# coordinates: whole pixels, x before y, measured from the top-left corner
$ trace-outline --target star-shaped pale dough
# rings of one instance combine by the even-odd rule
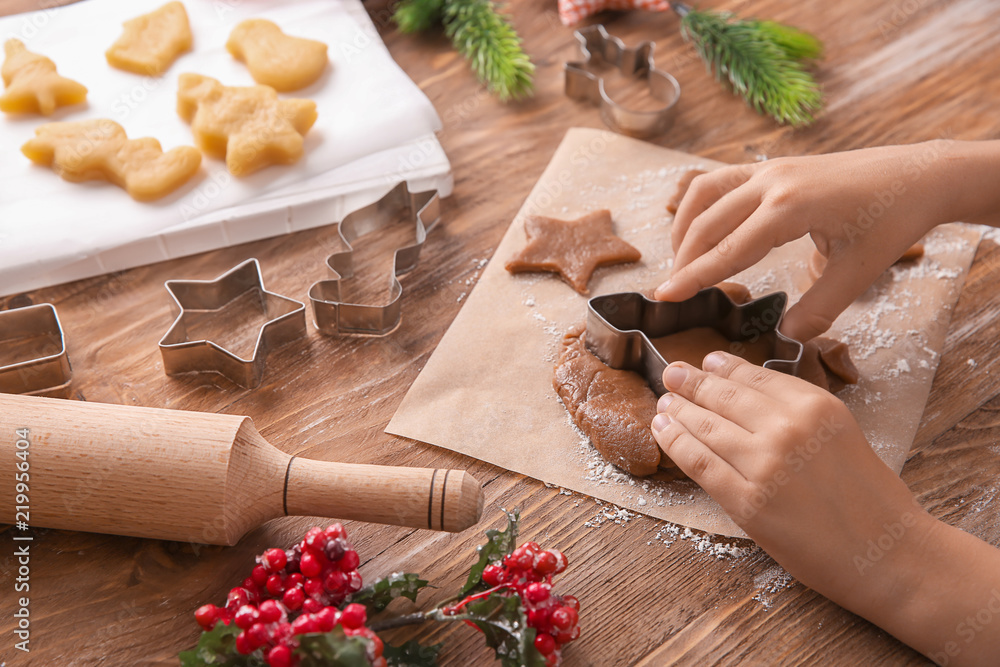
[[[587,214],[575,220],[562,220],[541,216],[527,216],[524,227],[529,243],[506,263],[505,268],[512,273],[541,271],[558,273],[580,294],[589,294],[587,284],[595,269],[602,266],[634,262],[641,258],[641,253],[614,233],[610,210],[602,209]]]
[[[173,191],[189,180],[198,169],[201,161],[201,153],[193,146],[179,146],[165,153],[157,139],[149,137],[129,140],[122,126],[109,119],[94,119],[85,121],[46,123],[35,129],[35,137],[24,144],[21,149],[25,156],[37,164],[50,167],[65,180],[72,182],[103,179],[122,187],[137,201],[148,201],[158,199]]]
[[[190,124],[197,144],[205,153],[224,159],[232,175],[242,176],[272,164],[292,164],[303,155],[303,136],[313,125],[317,117],[315,101],[301,99],[279,99],[275,90],[269,86],[231,87],[224,86],[215,79],[197,74],[185,73],[180,76],[177,109],[180,116]]]
[[[11,37],[4,45],[5,59],[0,71],[5,85],[5,91],[0,97],[0,111],[8,113],[39,113],[47,116],[52,114],[57,107],[78,104],[84,102],[88,91],[86,87],[71,79],[59,75],[53,61],[45,56],[28,51],[20,40]]]

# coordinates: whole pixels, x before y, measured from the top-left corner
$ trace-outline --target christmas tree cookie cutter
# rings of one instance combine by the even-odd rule
[[[175,375],[193,372],[216,372],[245,388],[254,388],[261,383],[269,350],[305,335],[305,303],[265,290],[258,261],[252,257],[212,280],[167,280],[164,285],[171,297],[171,307],[175,318],[170,328],[158,343],[166,374]],[[205,339],[188,339],[188,319],[195,313],[204,314],[218,312],[220,317],[225,318],[224,308],[249,292],[254,292],[266,320],[259,329],[253,351],[249,358],[241,356],[213,341]]]
[[[55,308],[50,302],[0,311],[0,348],[4,349],[5,360],[0,362],[0,393],[23,394],[34,394],[67,386],[71,379],[72,372],[66,349],[63,330]]]
[[[602,25],[594,25],[575,31],[575,36],[579,43],[585,61],[565,63],[565,94],[573,99],[587,101],[599,106],[602,119],[609,128],[622,134],[640,138],[646,138],[664,133],[673,122],[673,113],[681,93],[680,85],[672,75],[656,67],[654,61],[654,42],[644,41],[634,48],[626,48],[621,40],[609,34]],[[614,101],[606,91],[603,77],[587,70],[587,64],[603,62],[620,70],[623,75],[636,77],[647,80],[649,95],[662,104],[657,108],[647,110],[627,108]]]
[[[617,293],[593,297],[589,300],[586,327],[586,345],[599,359],[612,368],[633,371],[643,376],[657,395],[667,393],[661,378],[667,362],[653,344],[652,339],[699,327],[710,327],[737,345],[741,342],[754,341],[764,335],[773,336],[773,357],[762,364],[766,368],[793,375],[797,373],[803,350],[801,343],[778,332],[787,301],[787,293],[777,292],[740,304],[735,303],[724,291],[716,287],[711,287],[682,302],[652,301],[639,292]]]
[[[394,330],[401,320],[401,300],[403,289],[397,277],[414,269],[419,262],[419,255],[428,234],[440,220],[440,198],[437,190],[411,192],[407,182],[401,181],[375,202],[345,216],[338,226],[338,233],[347,250],[332,254],[325,260],[332,278],[315,282],[310,288],[309,293],[317,329],[325,335],[359,334],[366,335],[384,335]],[[395,249],[388,302],[381,304],[365,304],[344,302],[341,297],[341,281],[352,277],[354,272],[352,243],[359,237],[388,227],[398,222],[401,214],[411,218],[415,226],[416,238],[415,243]]]

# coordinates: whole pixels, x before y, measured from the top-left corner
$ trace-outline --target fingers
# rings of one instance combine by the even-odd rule
[[[798,378],[753,364],[739,357],[717,350],[706,357],[703,366],[711,374],[731,381],[754,391],[770,400],[783,404],[801,396],[804,391],[812,391],[816,387]],[[769,409],[764,417],[774,414],[774,409]]]
[[[672,224],[672,240],[673,248],[676,253],[693,220],[705,211],[730,190],[737,188],[749,179],[752,165],[735,165],[728,167],[724,167],[696,177],[692,182],[680,203]]]
[[[725,422],[739,428],[744,436],[763,429],[779,406],[771,399],[750,386],[713,373],[704,371],[682,362],[672,364],[665,370],[663,378],[665,387],[673,394],[665,394],[658,403],[658,412],[668,412],[667,407],[674,402],[674,394],[683,398],[712,415],[718,415]],[[705,358],[706,368],[715,369],[722,359],[712,354]],[[692,428],[691,422],[682,419],[691,431],[697,435],[697,429]],[[739,468],[739,464],[720,452],[727,459]],[[694,417],[701,419],[705,416],[695,412]]]
[[[761,200],[758,192],[750,186],[741,186],[727,193],[701,214],[693,220],[680,245],[675,247],[674,271],[681,269],[693,260],[709,251],[751,216],[760,204]]]
[[[786,242],[794,230],[786,228],[777,236],[763,224],[769,215],[769,210],[760,206],[730,234],[709,250],[675,272],[671,278],[654,290],[654,298],[666,301],[680,301],[692,297],[700,290],[725,280],[754,264],[768,254],[773,248]]]
[[[721,457],[709,446],[691,434],[680,421],[663,414],[658,414],[652,424],[653,435],[663,452],[693,480],[697,483],[725,507],[736,507],[749,483],[736,469]]]
[[[830,258],[823,272],[813,285],[786,313],[779,328],[784,335],[800,341],[806,341],[827,331],[838,316],[880,276],[889,267],[873,262],[858,261],[856,254],[849,259],[844,253],[834,253]]]

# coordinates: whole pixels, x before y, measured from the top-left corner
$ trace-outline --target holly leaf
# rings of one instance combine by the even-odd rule
[[[519,512],[516,508],[511,512],[505,512],[508,519],[507,529],[501,531],[493,529],[486,531],[487,542],[477,547],[479,558],[478,562],[471,568],[467,581],[461,591],[462,596],[478,590],[487,590],[487,586],[482,581],[482,573],[488,564],[499,561],[517,547]]]
[[[325,633],[309,633],[298,636],[299,646],[294,650],[294,654],[300,658],[299,667],[371,667],[367,655],[369,640],[358,636],[349,637],[345,635],[342,626],[337,626],[332,630]]]
[[[410,640],[399,646],[384,644],[384,650],[383,655],[386,659],[389,667],[437,667],[437,658],[443,644],[423,645],[415,640]]]
[[[236,636],[243,632],[234,624],[226,624],[219,621],[213,629],[202,633],[196,648],[181,652],[178,656],[182,667],[224,666],[229,667],[249,667],[263,665],[263,660],[259,652],[248,655],[239,654],[235,647]]]
[[[386,577],[381,578],[361,589],[351,597],[351,602],[365,605],[368,614],[374,614],[383,610],[395,599],[402,596],[415,602],[419,591],[430,583],[420,578],[419,574],[409,573],[394,573]]]
[[[504,667],[545,667],[545,660],[534,646],[536,630],[528,626],[525,612],[520,597],[516,595],[505,596],[495,593],[483,599],[467,604],[462,619],[471,621],[483,632],[487,645],[494,649],[497,658]]]

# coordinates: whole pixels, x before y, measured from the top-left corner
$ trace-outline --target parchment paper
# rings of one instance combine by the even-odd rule
[[[605,206],[612,210],[618,234],[643,251],[643,260],[635,265],[599,269],[590,283],[591,294],[648,288],[668,277],[672,255],[669,238],[671,219],[664,206],[681,172],[691,168],[714,168],[716,163],[603,131],[571,129],[501,242],[469,298],[388,425],[387,432],[441,446],[541,480],[665,520],[728,536],[745,536],[706,493],[691,481],[668,482],[631,477],[603,460],[572,423],[552,387],[553,366],[564,331],[585,318],[586,300],[553,274],[508,274],[502,266],[525,242],[522,219],[527,212],[569,219]],[[978,231],[954,223],[937,229],[925,240],[926,256],[916,264],[891,269],[837,321],[830,334],[850,343],[862,380],[840,393],[880,456],[896,473],[902,468],[922,414],[952,311],[978,243]],[[773,251],[759,264],[736,277],[758,295],[784,289],[795,300],[809,284],[806,262],[814,248],[808,237]]]

